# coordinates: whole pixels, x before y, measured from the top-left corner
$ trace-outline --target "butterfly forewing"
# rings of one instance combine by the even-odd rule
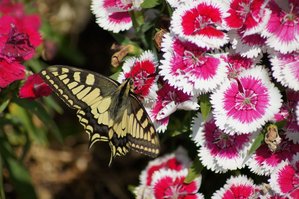
[[[41,76],[50,86],[57,95],[70,107],[77,109],[77,115],[81,123],[90,137],[90,146],[97,141],[108,141],[111,149],[111,157],[119,155],[125,155],[131,148],[141,153],[151,156],[156,156],[159,151],[159,144],[155,129],[149,117],[138,98],[131,92],[126,96],[123,91],[130,90],[129,84],[121,84],[111,79],[96,73],[66,66],[51,66],[41,72]]]

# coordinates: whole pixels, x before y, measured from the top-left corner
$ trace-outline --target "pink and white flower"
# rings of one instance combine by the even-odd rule
[[[157,158],[154,160],[149,162],[147,166],[142,172],[139,179],[140,179],[140,184],[147,185],[145,186],[150,186],[152,182],[152,178],[154,173],[159,170],[164,169],[171,169],[169,170],[179,171],[190,167],[191,163],[191,161],[189,157],[188,156],[187,152],[184,148],[180,147],[174,152],[174,153]]]
[[[242,30],[232,30],[228,32],[228,33],[232,47],[235,51],[244,57],[251,58],[255,58],[257,57],[266,50],[265,47],[265,43],[266,39],[264,38],[259,34],[253,34],[245,36],[244,34],[244,30],[240,29]]]
[[[257,174],[260,175],[270,175],[277,166],[282,162],[286,160],[291,161],[293,160],[293,155],[299,152],[299,144],[295,144],[291,141],[289,141],[286,139],[284,134],[280,134],[280,135],[282,139],[281,143],[277,146],[277,150],[274,152],[271,151],[268,146],[264,143],[259,147],[246,163],[252,172]]]
[[[272,65],[273,77],[283,85],[292,89],[296,91],[299,91],[299,66],[298,68],[299,62],[299,52],[291,52],[293,53],[285,54],[277,53],[272,56],[270,60]]]
[[[151,111],[151,116],[156,124],[157,126],[157,131],[163,132],[165,131],[168,124],[169,118],[169,116],[177,110],[179,109],[186,110],[196,110],[200,107],[199,106],[197,102],[197,98],[195,96],[191,96],[187,94],[180,90],[176,89],[168,84],[169,83],[164,83],[162,87],[162,88],[157,91],[157,96],[158,94],[157,100],[154,104]]]
[[[266,8],[267,3],[268,5],[268,0],[232,0],[230,3],[228,12],[229,16],[225,18],[225,21],[228,27],[235,29],[242,29],[243,35],[246,36],[258,33],[264,28],[270,17],[270,10]]]
[[[196,95],[197,93],[208,92],[213,90],[217,88],[222,82],[225,78],[225,74],[227,70],[225,66],[225,62],[221,58],[222,53],[214,54],[208,53],[206,49],[201,48],[190,42],[184,41],[181,40],[172,34],[169,33],[164,35],[162,42],[162,49],[164,60],[161,61],[162,64],[158,67],[161,69],[159,73],[170,85],[188,94],[192,95]]]
[[[253,141],[251,134],[229,135],[225,133],[217,127],[213,118],[211,118],[204,122],[202,119],[201,114],[197,114],[199,115],[193,119],[192,133],[192,140],[200,147],[199,152],[199,157],[203,165],[209,169],[218,173],[223,173],[229,170],[234,170],[242,168],[246,165],[244,163],[248,151]]]
[[[258,59],[254,59],[243,57],[240,54],[232,52],[232,50],[229,50],[229,52],[227,56],[225,57],[223,57],[226,64],[227,72],[227,76],[228,80],[233,81],[238,78],[241,73],[246,70],[255,66],[255,64],[260,60]]]
[[[137,95],[142,97],[146,100],[152,100],[156,99],[157,96],[156,91],[158,90],[156,72],[157,64],[158,66],[157,60],[154,54],[150,51],[146,51],[141,54],[139,58],[133,57],[125,60],[125,62],[122,67],[123,71],[123,72],[119,74],[118,81],[121,82],[128,78],[132,78],[133,81],[134,91]]]
[[[299,2],[296,0],[291,0],[287,1],[283,1],[284,5],[279,5],[274,1],[269,2],[269,7],[272,12],[269,20],[266,26],[262,32],[262,35],[266,37],[267,41],[266,40],[267,45],[282,53],[289,53],[295,51],[299,49],[299,26],[298,22],[299,16]],[[287,9],[283,9],[279,6],[287,6]]]
[[[282,162],[275,168],[274,173],[272,170],[271,176],[269,181],[270,183],[271,188],[277,193],[282,196],[284,196],[291,199],[295,199],[299,198],[299,182],[298,178],[299,174],[299,153],[297,153],[292,159],[292,161],[287,161],[287,160]]]
[[[231,177],[221,189],[217,191],[212,195],[211,199],[222,199],[241,198],[256,198],[258,195],[259,190],[258,186],[254,184],[253,180],[249,179],[245,176],[241,175],[236,177]]]
[[[211,102],[216,125],[222,130],[232,135],[235,134],[242,134],[251,133],[258,130],[260,128],[268,121],[273,118],[276,113],[278,113],[282,103],[281,96],[279,91],[270,80],[267,72],[262,66],[257,66],[244,71],[243,71],[235,81],[225,81],[211,96]]]
[[[186,169],[190,167],[191,163],[186,150],[181,147],[179,147],[174,153],[157,158],[154,160],[149,162],[147,166],[141,173],[140,178],[139,176],[140,181],[140,185],[136,187],[134,191],[137,197],[137,199],[142,199],[146,198],[150,199],[154,198],[154,190],[152,189],[153,179],[153,175],[161,170],[168,170],[176,172],[179,172]]]
[[[141,4],[144,1],[132,0],[92,0],[91,11],[95,14],[96,18],[96,22],[97,22],[99,26],[106,30],[111,31],[115,33],[126,30],[130,29],[132,26],[132,21],[130,16],[129,11],[137,9],[139,9]]]
[[[180,199],[186,199],[184,198],[193,199],[204,199],[203,195],[199,193],[197,193],[201,183],[201,177],[196,177],[193,181],[189,183],[185,183],[184,181],[188,173],[188,169],[184,169],[180,171],[168,170],[162,169],[154,173],[153,178],[152,187],[154,194],[154,198],[157,199],[173,198]]]
[[[299,92],[289,89],[287,89],[286,92],[286,99],[283,106],[288,112],[288,114],[286,118],[286,122],[282,129],[285,133],[286,134],[286,138],[296,144],[299,144],[299,125],[297,121],[296,111],[296,107],[299,102]]]
[[[213,49],[218,48],[222,46],[228,42],[228,38],[224,31],[224,19],[228,6],[227,4],[221,1],[215,0],[204,0],[202,1],[189,1],[182,5],[177,8],[173,13],[171,21],[171,25],[170,29],[177,35],[182,38],[193,43],[202,48]]]

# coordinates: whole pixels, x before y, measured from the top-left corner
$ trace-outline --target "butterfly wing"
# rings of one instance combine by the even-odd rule
[[[111,79],[93,72],[66,66],[51,66],[39,72],[44,80],[61,99],[70,107],[77,110],[77,115],[81,124],[83,125],[90,138],[90,146],[97,141],[109,141],[108,134],[109,129],[111,126],[111,120],[108,113],[111,102],[111,95],[117,88],[119,84]]]
[[[154,126],[150,118],[142,104],[134,94],[130,94],[130,100],[131,106],[128,113],[128,125],[127,123],[128,128],[129,140],[131,144],[131,148],[137,151],[137,152],[145,154],[152,157],[156,157],[158,155],[159,151],[159,140]]]
[[[90,138],[90,146],[97,141],[108,141],[111,149],[111,156],[110,163],[114,156],[126,155],[130,148],[150,156],[156,156],[159,151],[159,142],[153,125],[142,104],[134,94],[130,92],[129,96],[124,96],[122,91],[126,89],[123,83],[122,85],[111,79],[96,73],[71,67],[61,66],[51,66],[41,72],[41,76],[50,86],[57,95],[70,107],[77,109],[77,115],[81,124],[83,125]]]

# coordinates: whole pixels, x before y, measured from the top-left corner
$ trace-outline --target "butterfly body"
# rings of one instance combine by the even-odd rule
[[[144,154],[154,157],[158,155],[159,151],[159,141],[154,127],[146,111],[133,91],[132,80],[128,79],[121,84],[109,78],[93,72],[66,66],[52,66],[40,72],[41,76],[44,80],[61,99],[70,107],[77,110],[77,114],[80,123],[84,126],[85,130],[89,135],[90,141],[90,148],[96,141],[101,141],[108,142],[111,149],[111,155],[110,164],[113,157],[117,156],[124,155],[131,149]]]

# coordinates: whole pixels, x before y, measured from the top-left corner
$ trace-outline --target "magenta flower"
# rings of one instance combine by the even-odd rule
[[[161,170],[168,170],[172,171],[179,172],[190,167],[191,163],[186,150],[180,147],[173,153],[159,158],[158,158],[148,163],[147,167],[141,172],[140,179],[140,184],[134,191],[138,199],[139,198],[154,198],[154,192],[152,188],[153,180],[153,175]]]
[[[223,199],[244,198],[257,198],[256,196],[258,195],[259,189],[257,185],[255,185],[253,181],[245,176],[241,175],[242,176],[232,177],[227,180],[226,184],[219,190],[215,192],[211,198],[212,199]]]
[[[280,134],[280,135],[282,139],[281,143],[278,145],[277,150],[273,153],[264,142],[261,146],[260,146],[246,163],[252,172],[257,174],[260,175],[270,175],[273,171],[282,161],[287,160],[292,161],[293,159],[293,155],[299,152],[299,144],[295,144],[291,141],[286,140],[285,138],[285,134]]]
[[[186,169],[179,171],[161,169],[161,170],[157,171],[153,176],[152,188],[154,193],[154,198],[157,199],[173,198],[178,199],[204,199],[203,195],[199,193],[197,193],[201,183],[201,177],[198,177],[191,182],[189,183],[185,183],[184,181],[188,173],[188,169]]]
[[[201,114],[197,114],[199,115],[193,119],[193,124],[192,129],[193,133],[192,136],[192,140],[200,147],[199,152],[199,157],[203,165],[209,169],[218,173],[223,173],[229,170],[234,170],[242,168],[246,165],[244,163],[248,151],[253,141],[252,135],[248,134],[234,135],[230,135],[226,134],[217,127],[214,120],[212,118],[204,122],[202,119]]]
[[[299,66],[298,68],[299,62],[299,53],[297,52],[291,52],[293,53],[285,54],[277,53],[272,56],[270,60],[272,65],[273,77],[283,85],[292,89],[296,91],[299,91]]]
[[[227,22],[228,27],[235,29],[242,29],[242,31],[245,36],[254,34],[258,33],[264,28],[270,17],[270,10],[266,8],[266,6],[268,2],[268,0],[232,0],[230,3],[228,12],[229,16],[225,18],[226,24]]]
[[[38,31],[40,26],[40,19],[38,15],[25,15],[21,18],[18,18],[10,16],[2,16],[0,19],[0,58],[7,60],[8,62],[17,61],[23,61],[32,58],[35,53],[35,48],[42,43],[41,37]]]
[[[299,144],[299,125],[297,121],[296,111],[296,107],[299,102],[299,92],[296,92],[290,89],[287,89],[286,92],[286,99],[284,102],[283,106],[285,110],[288,114],[286,116],[285,120],[286,122],[282,129],[285,133],[286,138],[296,144]]]
[[[243,57],[239,54],[235,53],[230,50],[228,55],[225,57],[223,57],[224,61],[226,64],[227,72],[227,76],[228,80],[233,81],[239,77],[239,75],[247,69],[254,67],[255,63],[256,63],[260,60],[258,59],[254,59]]]
[[[200,47],[209,49],[213,49],[218,48],[222,46],[228,42],[228,37],[224,31],[224,17],[226,17],[227,5],[221,1],[215,0],[204,0],[202,1],[189,1],[182,5],[177,8],[173,13],[171,21],[171,30],[177,35],[182,38],[195,44]]]
[[[255,58],[260,56],[266,49],[265,45],[266,43],[266,39],[264,38],[259,34],[258,33],[245,36],[244,34],[244,30],[242,29],[238,29],[240,30],[232,30],[228,32],[229,37],[232,44],[232,48],[238,53],[244,57],[251,58]]]
[[[259,129],[268,121],[273,118],[276,113],[278,113],[282,103],[281,100],[281,95],[279,91],[269,79],[267,71],[262,66],[256,66],[256,67],[248,69],[242,72],[236,80],[224,82],[211,96],[211,101],[213,109],[213,113],[216,124],[220,129],[232,135],[236,133],[238,134],[251,133]]]
[[[9,0],[4,0],[0,1],[0,13],[2,13],[2,15],[11,15],[20,18],[24,16],[24,6],[23,4],[19,2],[15,3],[13,1]]]
[[[160,70],[160,75],[172,86],[186,93],[191,95],[195,95],[202,92],[208,92],[213,90],[217,87],[224,81],[225,77],[226,70],[225,63],[221,58],[221,54],[213,54],[209,53],[205,48],[201,48],[190,42],[182,41],[178,38],[172,34],[165,34],[162,43],[162,48],[164,60],[161,61],[162,65],[159,66]]]
[[[190,110],[196,110],[200,107],[199,106],[197,102],[197,98],[193,96],[188,95],[182,91],[175,88],[166,83],[164,83],[164,85],[157,92],[157,96],[158,94],[157,100],[154,104],[151,111],[151,115],[153,119],[153,121],[157,123],[158,127],[157,126],[157,131],[165,131],[168,123],[169,117],[172,113],[174,113],[177,109]]]
[[[299,12],[299,2],[296,0],[290,0],[288,1],[284,1],[282,6],[286,6],[288,8],[283,9],[277,5],[275,1],[271,1],[269,4],[269,9],[270,8],[272,12],[270,18],[265,28],[262,30],[262,35],[268,38],[266,42],[269,46],[282,53],[289,53],[299,49],[299,39],[298,41],[299,33],[299,26],[298,22]]]
[[[297,153],[292,159],[292,161],[284,161],[279,164],[275,169],[274,172],[272,170],[271,175],[270,180],[269,180],[271,188],[277,193],[282,196],[286,197],[290,199],[295,199],[299,198],[299,178],[298,180],[299,172],[299,153]]]
[[[129,1],[123,0],[92,0],[91,11],[95,14],[98,25],[104,29],[112,32],[117,33],[121,31],[127,30],[132,27],[132,21],[130,16],[129,11],[140,8],[140,4],[144,1],[140,0],[141,1],[135,0],[127,0]]]
[[[14,81],[23,79],[25,76],[25,67],[17,62],[14,62],[8,63],[6,60],[0,59],[0,88],[4,88],[6,87]]]
[[[122,67],[123,71],[118,77],[118,81],[121,82],[128,78],[132,78],[133,82],[134,82],[133,87],[134,85],[134,93],[135,93],[142,97],[146,100],[152,100],[156,99],[157,96],[156,91],[158,90],[156,73],[155,74],[158,63],[156,62],[158,62],[154,55],[151,51],[146,51],[141,54],[139,58],[134,57],[126,60]]]
[[[52,92],[51,88],[46,84],[38,74],[34,74],[34,75],[29,76],[24,84],[20,89],[19,93],[19,97],[22,98],[35,99],[43,96],[47,96],[51,94]]]

